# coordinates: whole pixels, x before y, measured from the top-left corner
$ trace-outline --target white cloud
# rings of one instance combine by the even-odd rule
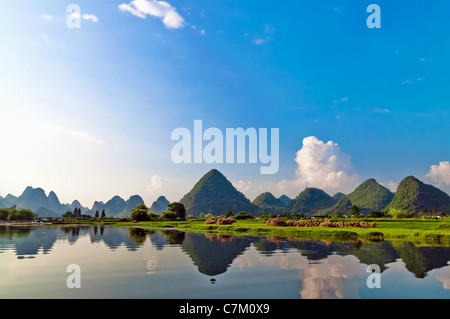
[[[158,175],[153,175],[151,178],[150,183],[147,187],[147,189],[148,193],[152,195],[156,195],[158,191],[162,188],[162,181],[160,176]]]
[[[254,42],[255,45],[261,45],[268,41],[271,38],[267,37],[265,38],[263,38],[255,39]]]
[[[356,185],[359,178],[352,173],[351,157],[345,153],[341,151],[339,145],[331,141],[325,143],[313,136],[303,138],[303,146],[298,152],[295,160],[298,166],[296,172],[298,178],[298,182],[307,186],[317,187],[330,192],[340,191],[347,192],[352,190]]]
[[[313,187],[321,189],[332,195],[337,192],[341,192],[348,193],[354,190],[360,181],[359,176],[353,172],[353,168],[351,162],[351,157],[340,149],[339,145],[332,141],[324,142],[313,136],[303,138],[303,144],[300,150],[296,154],[295,162],[297,163],[296,176],[293,180],[284,180],[277,182],[272,182],[260,183],[256,188],[252,183],[241,180],[234,184],[236,188],[245,194],[250,198],[255,197],[265,191],[271,191],[276,197],[285,194],[293,198],[307,187]]]
[[[450,162],[448,161],[443,161],[436,165],[432,165],[429,172],[426,176],[430,178],[436,182],[440,185],[444,184],[446,185],[450,185]]]
[[[398,184],[397,183],[393,181],[390,181],[386,183],[382,182],[380,182],[381,185],[387,188],[392,192],[396,192],[397,188],[398,188]]]
[[[53,16],[52,16],[48,14],[42,14],[41,17],[46,20],[52,20],[54,19]]]
[[[89,20],[96,23],[99,21],[98,17],[92,14],[83,14],[82,17],[85,20]]]
[[[180,28],[184,26],[184,19],[177,13],[176,8],[171,5],[167,2],[163,1],[149,0],[134,0],[127,4],[119,4],[119,11],[125,11],[129,12],[137,17],[144,18],[148,15],[160,18],[167,28],[175,29]]]
[[[266,25],[263,32],[263,36],[260,36],[256,38],[253,40],[253,44],[258,45],[262,45],[267,42],[271,40],[276,31],[272,26],[268,25]],[[243,34],[246,36],[249,34]]]

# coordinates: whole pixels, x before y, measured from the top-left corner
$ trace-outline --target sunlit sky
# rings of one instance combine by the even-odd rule
[[[138,193],[149,204],[162,194],[172,201],[178,200],[210,169],[217,168],[240,190],[251,199],[263,191],[294,197],[307,186],[320,187],[332,195],[338,191],[349,192],[366,178],[373,178],[393,190],[404,177],[413,175],[450,193],[450,80],[449,1],[356,1],[352,0],[246,1],[171,0],[167,2],[145,0],[27,1],[0,1],[0,118],[1,122],[0,195],[20,195],[26,186],[41,187],[48,193],[53,189],[64,204],[77,199],[90,208],[94,200],[108,201],[114,194],[126,198]],[[172,147],[171,132],[179,126],[193,130],[194,120],[202,120],[204,128],[280,128],[280,167],[275,175],[260,175],[260,164],[174,164],[170,155]],[[374,2],[381,7],[381,29],[369,29],[366,24],[368,5]],[[67,7],[75,2],[81,10],[81,28],[69,28]]]

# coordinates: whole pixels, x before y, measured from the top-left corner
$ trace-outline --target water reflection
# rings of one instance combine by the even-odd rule
[[[351,255],[356,257],[361,264],[376,264],[380,266],[382,272],[386,270],[386,265],[400,259],[405,263],[406,269],[418,278],[424,278],[430,270],[447,266],[450,259],[450,247],[418,247],[410,242],[403,242],[396,244],[386,241],[381,243],[347,242],[338,242],[303,239],[289,239],[281,237],[232,236],[228,235],[187,233],[175,230],[152,230],[135,227],[126,228],[110,227],[103,225],[77,225],[75,226],[0,226],[0,251],[10,249],[15,250],[17,256],[26,256],[50,253],[54,244],[58,240],[65,240],[72,245],[81,237],[88,236],[91,243],[104,243],[110,250],[115,250],[119,247],[124,246],[130,251],[135,251],[149,240],[157,250],[161,250],[168,246],[179,246],[191,259],[201,273],[209,276],[213,276],[224,273],[234,260],[252,245],[261,255],[269,257],[278,252],[288,252],[295,249],[311,263],[324,263],[329,256],[338,255],[342,256]]]
[[[339,242],[303,239],[291,239],[279,237],[235,236],[212,234],[187,233],[175,230],[165,230],[145,229],[137,227],[116,227],[101,225],[79,226],[0,226],[0,252],[14,251],[21,264],[30,258],[38,259],[40,254],[52,254],[55,243],[66,243],[74,247],[82,237],[92,246],[104,245],[112,253],[116,253],[123,246],[127,252],[134,253],[141,250],[146,264],[147,276],[163,271],[168,271],[168,261],[161,259],[169,257],[177,261],[170,265],[179,271],[183,267],[187,267],[180,256],[180,252],[197,272],[206,276],[209,287],[218,287],[224,284],[223,276],[231,272],[236,277],[236,269],[251,269],[255,274],[257,268],[297,271],[296,279],[301,281],[301,287],[295,286],[298,298],[359,298],[365,282],[365,267],[370,264],[378,264],[387,277],[395,273],[407,274],[420,280],[432,274],[434,279],[439,281],[444,289],[450,290],[450,247],[419,247],[410,242],[393,242],[371,243],[358,241],[352,242]],[[280,279],[278,283],[270,283],[271,287],[278,285],[281,290],[287,285],[292,285],[292,277],[285,281]],[[270,278],[262,277],[252,282],[266,283]],[[247,273],[247,278],[235,280],[249,280]]]
[[[197,234],[187,233],[184,240],[181,245],[182,250],[186,252],[198,268],[199,272],[209,276],[215,276],[224,273],[235,258],[243,253],[251,244],[254,239],[251,237],[235,237],[223,235]]]

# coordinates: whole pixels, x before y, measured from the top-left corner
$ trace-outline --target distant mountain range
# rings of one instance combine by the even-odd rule
[[[393,208],[402,210],[412,213],[418,213],[424,210],[433,210],[450,215],[450,196],[436,187],[426,184],[412,176],[407,177],[401,181],[395,194],[380,184],[372,178],[365,181],[349,194],[338,193],[332,196],[320,189],[309,187],[300,192],[296,198],[292,199],[284,195],[277,198],[269,192],[265,192],[256,197],[252,202],[234,187],[220,171],[213,169],[204,175],[187,194],[182,197],[179,201],[185,205],[187,216],[197,216],[202,213],[206,214],[223,215],[229,210],[236,214],[242,211],[255,215],[268,213],[277,214],[295,214],[307,216],[324,215],[334,213],[349,214],[352,205],[356,205],[364,215],[374,211],[387,211]],[[118,195],[106,202],[96,201],[91,209],[82,206],[78,200],[74,200],[71,204],[62,204],[52,190],[47,197],[43,189],[29,187],[18,197],[10,194],[3,198],[0,195],[0,208],[10,207],[14,205],[18,208],[26,208],[30,209],[41,217],[57,217],[66,212],[80,207],[83,214],[94,215],[97,210],[100,214],[104,209],[107,217],[127,217],[133,207],[145,203],[139,195],[133,195],[126,201]],[[169,202],[164,196],[160,196],[151,206],[149,211],[160,214],[168,208]]]
[[[29,185],[19,197],[9,194],[4,198],[0,198],[0,205],[2,205],[2,208],[9,207],[14,205],[18,208],[24,208],[32,210],[35,214],[44,213],[44,217],[58,217],[66,211],[71,210],[70,205],[66,204],[61,204],[56,194],[52,190],[47,197],[45,191],[41,188],[33,188]]]
[[[138,195],[131,196],[127,201],[118,196],[115,196],[105,203],[101,201],[95,201],[92,208],[83,207],[79,201],[75,200],[70,204],[62,204],[55,193],[51,191],[48,196],[42,188],[34,188],[29,185],[19,197],[9,194],[4,198],[0,197],[0,208],[7,208],[15,205],[19,209],[24,208],[32,210],[33,212],[41,217],[59,217],[66,212],[69,211],[73,212],[75,208],[80,208],[82,214],[94,216],[96,211],[98,210],[100,215],[104,209],[107,217],[128,217],[132,208],[140,204],[144,203],[143,199]]]
[[[149,209],[149,211],[154,213],[158,215],[168,209],[168,205],[171,203],[163,196],[161,196],[155,201],[154,201]]]
[[[91,210],[85,213],[93,216],[97,210],[100,214],[104,209],[106,216],[117,217],[128,217],[130,213],[132,208],[140,204],[144,204],[143,199],[138,195],[133,195],[126,201],[119,196],[115,196],[111,199],[105,203],[101,202],[95,201]]]
[[[431,185],[425,184],[416,178],[411,176],[404,179],[399,185],[395,194],[372,178],[366,180],[348,195],[337,193],[331,196],[319,188],[308,187],[300,192],[298,196],[292,200],[284,194],[279,198],[268,192],[262,193],[251,202],[240,192],[218,171],[214,169],[203,176],[195,185],[192,190],[181,199],[187,210],[187,215],[197,216],[201,213],[212,213],[216,215],[222,215],[229,209],[235,214],[241,211],[245,211],[251,214],[272,213],[277,214],[284,213],[308,216],[329,214],[339,212],[348,216],[352,205],[356,205],[364,215],[374,211],[388,211],[391,207],[409,212],[419,213],[423,210],[436,210],[450,215],[450,196],[441,190]]]

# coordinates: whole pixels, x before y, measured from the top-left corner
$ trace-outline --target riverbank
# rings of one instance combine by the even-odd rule
[[[374,241],[379,242],[385,240],[403,240],[410,241],[418,245],[439,245],[450,246],[450,221],[430,220],[374,219],[368,220],[375,223],[375,227],[370,228],[354,227],[335,228],[333,227],[287,227],[267,225],[265,220],[239,220],[230,225],[221,225],[213,224],[207,225],[202,221],[189,219],[185,221],[164,221],[142,222],[135,223],[127,222],[116,223],[116,225],[150,228],[176,229],[193,232],[212,232],[237,235],[274,236],[298,238],[324,239],[335,240],[357,240]]]
[[[391,219],[364,218],[369,223],[375,223],[374,227],[323,227],[317,226],[311,227],[277,226],[267,225],[267,219],[260,219],[252,219],[238,220],[234,223],[229,225],[205,224],[205,220],[197,219],[189,219],[182,221],[170,221],[160,220],[140,222],[130,222],[118,219],[65,221],[53,223],[50,225],[82,225],[89,224],[139,227],[145,229],[175,229],[188,232],[211,232],[219,234],[265,236],[274,236],[294,238],[304,238],[340,241],[359,240],[371,242],[380,242],[386,240],[409,241],[419,246],[450,246],[450,219]],[[348,221],[361,221],[361,219],[330,219],[331,222]],[[34,223],[19,223],[23,225],[41,225]],[[11,225],[19,225],[18,222]]]

